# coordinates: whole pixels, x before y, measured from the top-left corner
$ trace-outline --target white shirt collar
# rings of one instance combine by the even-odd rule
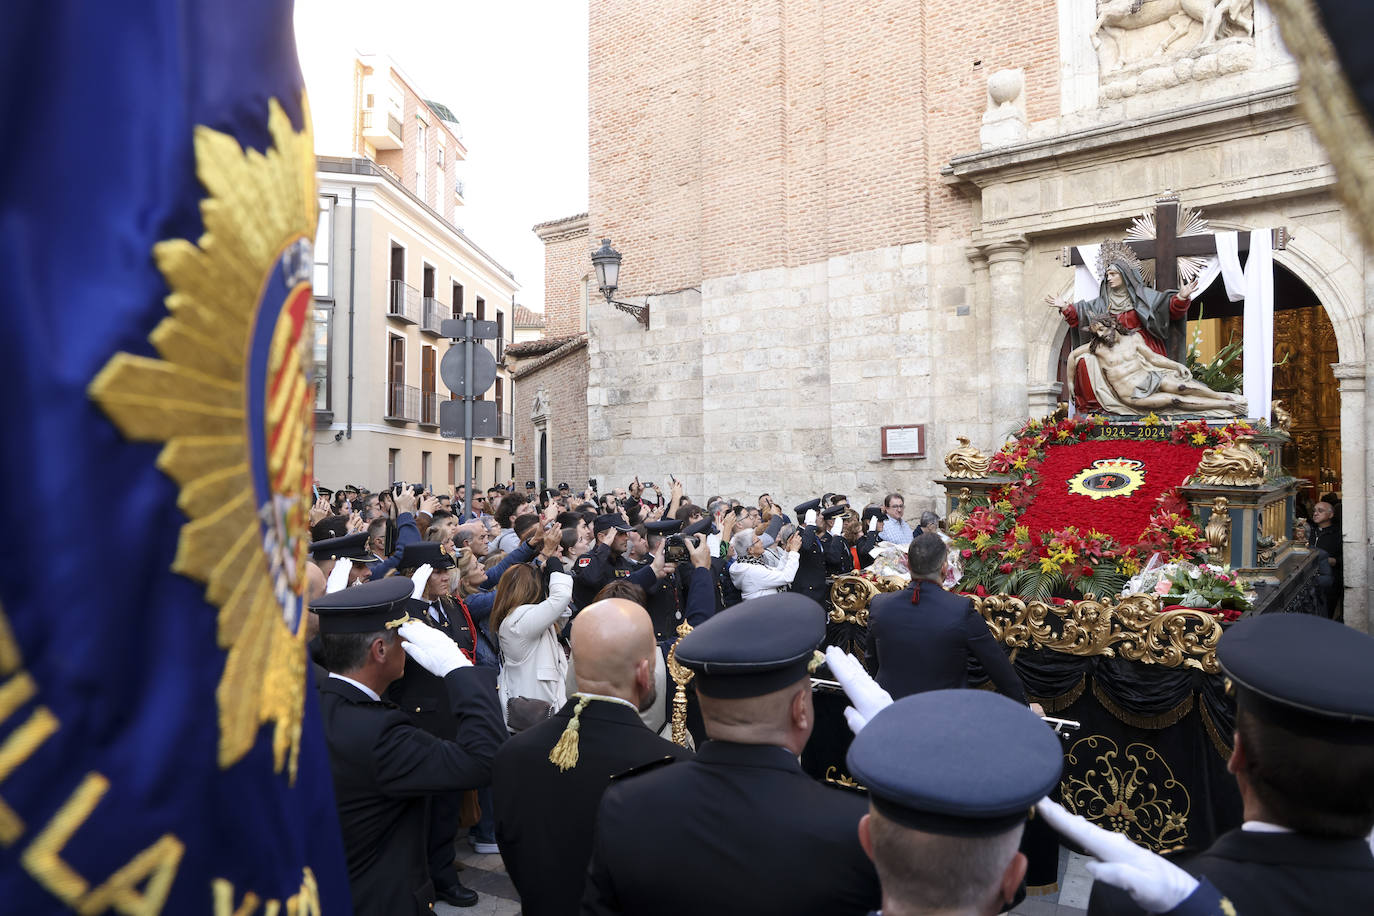
[[[1265,833],[1293,833],[1294,831],[1289,828],[1267,822],[1251,820],[1243,823],[1241,829],[1246,832]]]
[[[580,697],[584,697],[591,700],[597,700],[621,704],[628,707],[638,713],[639,711],[634,704],[624,698],[605,695],[594,694],[583,691],[579,691],[574,695]]]
[[[377,693],[363,683],[338,673],[330,672],[328,677],[339,679],[353,685],[374,701],[380,702],[381,698]]]

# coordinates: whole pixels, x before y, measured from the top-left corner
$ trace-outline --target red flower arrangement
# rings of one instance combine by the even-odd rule
[[[1126,581],[1158,552],[1167,560],[1201,560],[1208,546],[1186,503],[1176,490],[1196,469],[1206,447],[1232,442],[1255,431],[1243,421],[1217,428],[1200,421],[1180,422],[1163,435],[1103,437],[1109,424],[1099,416],[1056,421],[1031,420],[991,460],[992,471],[1014,478],[1006,485],[991,491],[991,500],[976,506],[953,532],[962,563],[961,590],[1006,593],[1041,599],[1088,596],[1106,598],[1118,594]],[[1132,469],[1129,486],[1098,494],[1069,484],[1105,460],[1111,473],[1113,459],[1124,459]],[[1139,426],[1153,430],[1164,425],[1151,416]]]

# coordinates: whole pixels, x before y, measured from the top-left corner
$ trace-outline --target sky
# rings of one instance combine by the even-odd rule
[[[530,229],[535,224],[587,211],[588,194],[587,93],[588,89],[587,0],[523,0],[507,4],[467,0],[296,0],[296,34],[303,67],[324,56],[360,51],[389,54],[425,97],[445,103],[458,116],[468,156],[458,167],[466,205],[457,209],[454,222],[480,247],[513,273],[521,286],[516,301],[539,312],[543,310],[543,246]]]

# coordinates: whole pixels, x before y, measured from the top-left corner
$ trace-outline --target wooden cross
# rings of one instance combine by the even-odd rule
[[[1178,289],[1177,258],[1192,256],[1211,257],[1217,254],[1215,235],[1208,233],[1183,236],[1177,235],[1179,197],[1170,191],[1155,200],[1155,220],[1156,238],[1152,240],[1131,240],[1123,242],[1142,260],[1155,260],[1155,288],[1159,290]],[[1169,358],[1183,363],[1186,356],[1186,319],[1170,321],[1169,337],[1167,347]],[[1077,247],[1064,247],[1060,263],[1083,267],[1084,261]],[[1272,246],[1275,250],[1285,250],[1288,237],[1286,228],[1273,229]],[[1238,253],[1249,252],[1251,232],[1243,231],[1238,233]]]

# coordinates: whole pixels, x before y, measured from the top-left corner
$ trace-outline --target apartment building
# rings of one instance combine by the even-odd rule
[[[352,483],[375,489],[394,482],[423,482],[442,492],[463,481],[463,439],[445,439],[439,432],[439,403],[452,395],[438,374],[451,341],[441,335],[442,321],[468,313],[496,323],[500,337],[484,343],[496,357],[499,377],[482,398],[495,401],[500,418],[499,434],[473,441],[473,481],[482,488],[512,480],[514,463],[508,402],[512,386],[504,348],[513,338],[516,283],[512,275],[456,226],[465,191],[456,169],[466,156],[457,119],[444,104],[425,97],[395,63],[383,55],[351,55],[349,67],[306,69],[307,86],[315,113],[320,220],[315,250],[315,475],[329,487]]]

